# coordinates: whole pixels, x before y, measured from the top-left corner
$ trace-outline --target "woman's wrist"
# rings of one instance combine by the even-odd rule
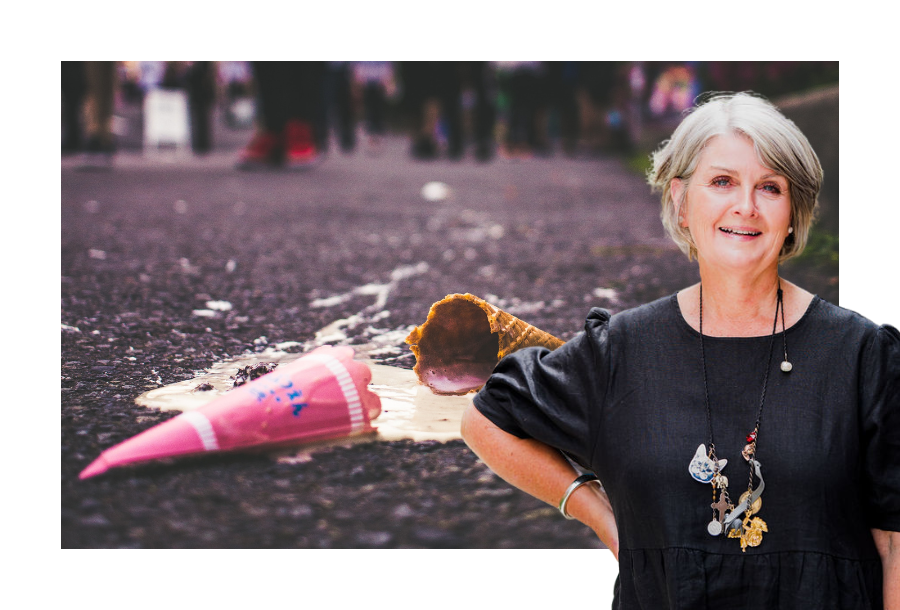
[[[613,553],[618,560],[619,543],[617,527],[611,505],[604,489],[601,484],[583,484],[571,494],[566,506],[567,512],[573,517],[590,528]]]
[[[601,486],[597,476],[591,473],[587,473],[579,476],[571,483],[565,491],[557,507],[560,512],[565,518],[570,520],[575,518],[567,512],[566,508],[569,500],[573,493],[579,489],[584,485],[595,483],[599,488]]]

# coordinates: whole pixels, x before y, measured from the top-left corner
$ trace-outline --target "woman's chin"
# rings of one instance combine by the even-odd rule
[[[699,261],[708,265],[729,270],[736,273],[752,272],[762,269],[773,268],[777,268],[778,261],[777,257],[767,257],[757,252],[753,252],[746,249],[729,248],[723,251],[722,250],[710,253],[708,256],[700,256]]]

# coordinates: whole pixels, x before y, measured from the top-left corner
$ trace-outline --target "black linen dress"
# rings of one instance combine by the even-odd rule
[[[783,355],[781,335],[776,338],[756,450],[765,484],[759,517],[768,524],[760,545],[742,552],[739,539],[709,535],[707,525],[713,518],[711,485],[694,481],[687,468],[699,445],[709,441],[699,334],[685,322],[674,295],[613,316],[598,307],[591,310],[584,331],[556,351],[532,347],[506,356],[474,400],[475,407],[504,431],[522,438],[534,438],[563,451],[599,476],[611,501],[621,542],[614,609],[868,609],[882,607],[882,566],[869,528],[900,531],[900,332],[878,324],[815,297],[804,315],[786,334],[792,373],[779,370]],[[750,467],[740,454],[754,425],[762,389],[771,336],[746,338],[704,337],[714,440],[734,502],[747,487]]]

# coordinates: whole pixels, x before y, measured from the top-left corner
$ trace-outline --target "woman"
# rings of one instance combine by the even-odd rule
[[[595,307],[588,316],[584,331],[556,351],[529,347],[502,360],[463,418],[462,435],[475,453],[505,480],[588,525],[618,558],[620,570],[615,593],[615,608],[900,608],[900,333],[826,302],[778,276],[778,263],[803,251],[822,179],[822,169],[805,136],[770,104],[749,94],[716,96],[690,113],[654,157],[650,183],[662,193],[664,227],[689,257],[698,261],[701,282],[666,298],[613,316]],[[598,475],[603,487],[575,471],[563,454]]]

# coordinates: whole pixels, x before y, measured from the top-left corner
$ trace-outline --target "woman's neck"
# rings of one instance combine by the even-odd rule
[[[724,274],[700,271],[703,290],[703,312],[705,320],[742,323],[761,317],[768,320],[770,325],[774,315],[780,280],[776,269],[754,276]]]
[[[686,320],[695,330],[699,330],[700,304],[700,286],[702,285],[703,300],[702,309],[704,334],[712,336],[761,336],[771,333],[774,320],[779,284],[787,291],[788,285],[779,279],[777,267],[754,275],[748,274],[720,273],[700,265],[701,282],[679,293],[679,304]],[[778,330],[781,330],[781,320],[779,315]]]

